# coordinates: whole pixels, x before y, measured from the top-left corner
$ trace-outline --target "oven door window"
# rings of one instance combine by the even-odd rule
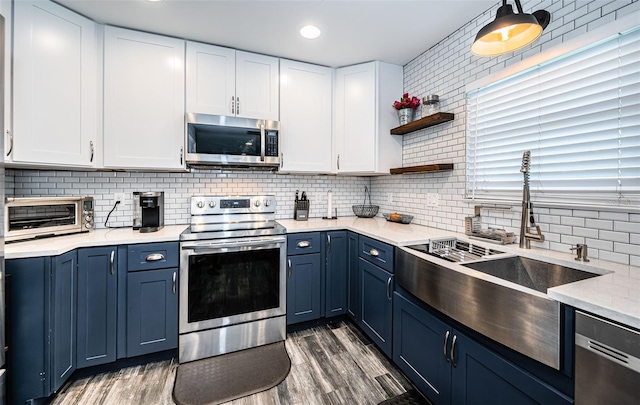
[[[247,156],[261,156],[261,137],[260,130],[230,127],[220,127],[191,124],[195,132],[195,151],[189,151],[201,154],[228,155]]]
[[[197,322],[260,311],[279,307],[280,265],[280,248],[198,255],[189,256],[188,290],[188,323]]]
[[[14,207],[8,207],[8,231],[16,231],[30,229],[38,229],[55,227],[69,225],[75,225],[77,220],[76,215],[76,204],[54,204],[50,205],[41,205]]]

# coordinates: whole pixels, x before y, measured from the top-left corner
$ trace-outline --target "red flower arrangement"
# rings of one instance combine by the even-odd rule
[[[406,108],[416,109],[420,104],[420,99],[414,96],[413,97],[409,97],[408,93],[404,93],[401,98],[400,101],[395,101],[392,106],[397,110],[403,109]]]

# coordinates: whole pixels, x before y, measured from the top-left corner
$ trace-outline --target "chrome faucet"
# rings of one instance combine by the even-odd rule
[[[520,170],[523,174],[524,178],[523,189],[522,214],[521,221],[519,247],[522,248],[530,249],[530,241],[543,242],[545,239],[541,232],[540,227],[535,222],[533,214],[533,207],[531,202],[529,186],[530,159],[530,151],[527,150],[523,152],[522,165]],[[531,226],[527,225],[530,223]]]

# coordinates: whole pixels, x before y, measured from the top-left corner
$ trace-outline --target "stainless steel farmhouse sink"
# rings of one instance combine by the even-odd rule
[[[430,306],[468,327],[516,351],[556,369],[561,369],[563,325],[561,304],[546,295],[548,288],[599,275],[513,255],[480,246],[473,246],[454,240],[449,243],[450,249],[440,250],[428,245],[409,247],[426,254],[420,255],[412,253],[410,249],[397,248],[396,253],[396,283]],[[473,256],[452,254],[452,249],[471,249],[475,252]],[[495,276],[501,280],[493,279],[484,275]]]
[[[598,274],[591,273],[550,263],[540,261],[519,256],[493,259],[462,264],[464,266],[520,285],[524,287],[533,289],[546,294],[548,288],[550,288],[597,276]]]

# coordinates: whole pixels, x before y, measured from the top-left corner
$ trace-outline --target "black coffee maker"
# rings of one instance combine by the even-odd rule
[[[133,218],[133,229],[138,230],[142,233],[148,233],[160,230],[164,225],[164,192],[133,192],[134,209]]]

